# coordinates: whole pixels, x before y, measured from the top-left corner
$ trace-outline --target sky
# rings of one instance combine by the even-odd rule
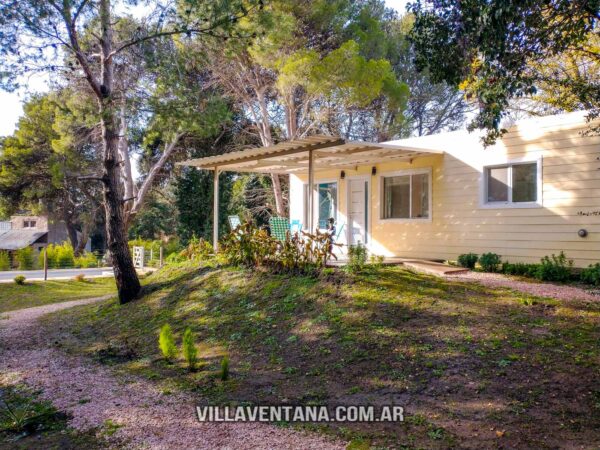
[[[27,86],[26,90],[22,90],[14,93],[8,93],[0,90],[0,136],[10,135],[14,130],[16,124],[19,118],[22,114],[22,104],[29,93],[42,92],[47,90],[46,80],[42,77],[32,77],[26,81]],[[409,0],[385,0],[388,6],[401,12],[405,12],[405,8]]]

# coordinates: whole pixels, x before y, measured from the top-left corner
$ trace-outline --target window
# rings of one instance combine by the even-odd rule
[[[23,225],[24,228],[36,228],[36,221],[34,220],[24,220]]]
[[[317,212],[316,223],[321,230],[327,228],[328,219],[332,217],[337,221],[337,182],[328,182],[326,183],[319,183],[315,184],[315,193],[314,200],[317,205]],[[309,227],[309,216],[308,212],[309,208],[309,189],[308,184],[303,184],[303,220],[305,229]]]
[[[321,230],[327,228],[327,222],[329,218],[333,218],[337,222],[337,182],[330,182],[328,183],[320,183],[316,185],[317,195],[316,194],[318,209],[318,225]]]
[[[528,162],[524,163],[514,163],[485,168],[485,203],[490,204],[503,204],[507,205],[518,204],[534,204],[540,201],[539,184],[540,184],[539,175],[539,162]]]
[[[429,219],[430,215],[429,207],[430,199],[430,191],[431,185],[429,172],[418,172],[386,177],[383,178],[383,219]]]

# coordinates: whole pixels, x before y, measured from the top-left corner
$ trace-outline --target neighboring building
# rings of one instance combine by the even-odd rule
[[[512,262],[539,262],[541,257],[562,251],[580,267],[600,261],[600,136],[583,134],[589,127],[582,112],[527,120],[513,127],[493,147],[483,148],[479,134],[459,131],[381,143],[345,142],[337,138],[320,136],[279,144],[271,148],[255,149],[189,161],[184,164],[210,169],[250,172],[290,174],[290,219],[323,228],[328,217],[335,217],[340,241],[345,244],[364,243],[373,254],[389,256],[438,260],[446,259],[455,260],[459,254],[493,252]],[[309,165],[313,176],[312,215],[310,210]]]
[[[32,247],[36,252],[40,252],[49,244],[61,244],[66,241],[69,241],[68,233],[65,225],[61,222],[56,223],[50,222],[46,216],[24,215],[16,215],[11,217],[11,221],[4,221],[0,222],[0,250],[12,252],[27,247]],[[85,249],[89,251],[90,243],[88,242]]]

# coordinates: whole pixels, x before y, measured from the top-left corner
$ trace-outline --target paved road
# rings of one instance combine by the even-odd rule
[[[48,279],[69,279],[79,274],[83,274],[87,277],[102,276],[104,272],[112,274],[112,268],[80,268],[78,269],[52,269],[48,270]],[[16,270],[14,271],[0,271],[0,282],[5,281],[12,281],[16,275],[24,275],[29,280],[41,280],[44,276],[44,270],[38,270],[20,271]]]

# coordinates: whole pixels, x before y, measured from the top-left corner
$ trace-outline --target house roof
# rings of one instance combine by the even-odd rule
[[[0,234],[0,250],[16,250],[27,247],[48,233],[45,231],[17,229],[13,229]]]
[[[335,169],[355,169],[358,165],[371,164],[392,161],[410,161],[415,158],[427,155],[444,153],[438,149],[415,148],[409,145],[401,145],[382,143],[356,142],[348,142],[341,138],[333,136],[316,135],[301,139],[283,142],[272,146],[255,148],[181,162],[180,165],[197,167],[201,169],[214,170],[261,173],[279,173],[283,174],[292,173],[300,174],[308,172],[309,152],[313,151],[313,166],[315,171]]]

